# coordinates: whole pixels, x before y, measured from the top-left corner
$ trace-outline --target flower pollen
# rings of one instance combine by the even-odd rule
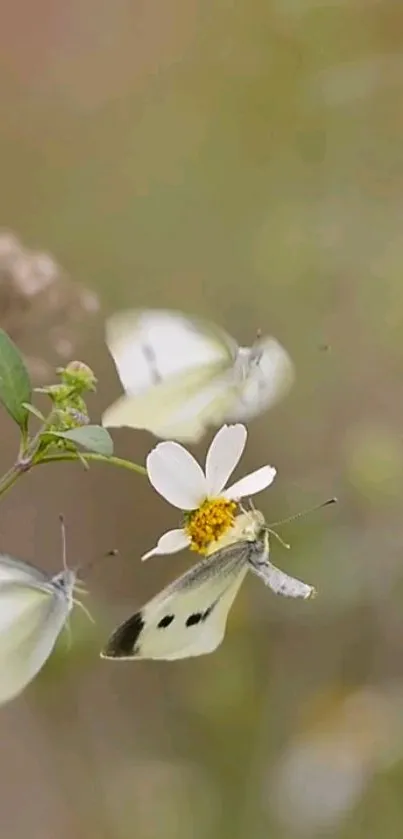
[[[190,549],[202,554],[206,553],[210,544],[220,538],[234,523],[237,506],[236,502],[227,500],[223,498],[218,498],[214,499],[206,499],[197,510],[187,514],[184,529],[190,539]]]

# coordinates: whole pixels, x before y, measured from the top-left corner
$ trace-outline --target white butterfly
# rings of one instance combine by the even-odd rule
[[[77,577],[77,572],[64,566],[64,570],[52,577],[33,565],[6,555],[0,555],[0,705],[19,695],[38,673],[49,657],[73,607],[74,601],[73,595]],[[63,530],[63,554],[65,560],[65,539]]]
[[[103,425],[109,427],[127,426],[151,431],[158,437],[192,441],[199,440],[208,426],[220,425],[225,421],[247,420],[261,413],[281,397],[291,385],[294,377],[293,364],[286,350],[272,337],[258,339],[252,348],[241,348],[226,332],[211,324],[196,318],[189,318],[180,313],[161,310],[118,312],[108,320],[106,327],[106,341],[115,363],[125,394],[106,410],[102,419]]]
[[[278,569],[269,560],[269,531],[260,512],[254,511],[248,514],[251,525],[244,530],[244,538],[217,551],[197,564],[167,587],[115,630],[101,654],[102,658],[125,659],[161,659],[172,660],[205,654],[214,651],[223,640],[229,610],[248,571],[254,573],[278,595],[307,599],[316,592],[313,587],[289,576]]]

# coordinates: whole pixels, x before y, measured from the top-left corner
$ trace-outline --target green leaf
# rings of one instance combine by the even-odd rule
[[[88,450],[94,452],[110,457],[113,453],[113,442],[111,437],[105,428],[97,425],[87,425],[61,432],[51,432],[52,436],[68,440],[75,444],[81,445]]]
[[[41,411],[33,405],[31,403],[23,402],[22,405],[27,411],[38,419],[42,422],[45,422],[45,418]]]
[[[0,401],[3,405],[9,414],[22,429],[26,429],[28,418],[28,412],[22,403],[29,403],[31,399],[31,384],[29,375],[22,357],[17,347],[4,330],[0,329]]]

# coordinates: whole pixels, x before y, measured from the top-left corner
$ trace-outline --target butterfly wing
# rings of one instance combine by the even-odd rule
[[[20,581],[31,584],[34,580],[40,585],[49,581],[49,575],[30,563],[2,554],[0,557],[0,591],[2,585],[7,583]]]
[[[123,396],[107,409],[102,418],[103,426],[108,427],[120,427],[125,426],[147,430],[161,438],[180,440],[184,442],[192,442],[200,439],[208,425],[214,424],[216,416],[220,424],[222,414],[226,409],[229,401],[227,382],[219,376],[221,369],[211,368],[187,372],[177,379],[162,384],[145,394],[138,396]]]
[[[246,421],[266,410],[282,398],[291,387],[295,376],[293,363],[288,353],[278,341],[270,337],[258,341],[251,349],[243,348],[239,350],[235,374],[238,379],[238,386],[233,400],[225,419],[229,421]]]
[[[160,659],[171,660],[201,655],[215,651],[224,637],[228,613],[247,572],[250,542],[238,542],[216,552],[196,565],[151,600],[140,610],[115,630],[101,655],[105,658],[136,659]]]
[[[106,327],[106,341],[116,365],[121,382],[126,392],[131,395],[138,395],[161,383],[181,375],[185,372],[235,358],[238,346],[224,331],[201,319],[189,318],[178,312],[161,310],[135,310],[117,313],[108,319]]]
[[[105,411],[102,420],[104,426],[144,428],[159,436],[191,441],[199,439],[210,422],[215,420],[216,412],[221,416],[219,405],[225,395],[226,389],[225,371],[231,369],[238,351],[236,343],[223,331],[201,320],[186,318],[178,312],[153,311],[117,313],[109,321],[107,327],[107,343],[115,362],[121,381],[126,393]]]
[[[19,580],[2,584],[0,588],[0,704],[17,696],[37,674],[48,658],[65,623],[72,606],[70,597],[47,578],[47,582],[43,584]]]

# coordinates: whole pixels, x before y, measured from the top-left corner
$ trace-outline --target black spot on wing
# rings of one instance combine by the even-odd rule
[[[216,604],[214,602],[210,607],[203,612],[192,613],[186,620],[186,626],[189,627],[205,621],[211,613],[213,609]]]
[[[149,366],[152,380],[152,384],[156,385],[162,381],[162,377],[158,370],[156,356],[153,349],[147,344],[143,344],[142,349],[145,359]]]
[[[172,615],[166,615],[158,622],[157,627],[160,628],[165,628],[169,626],[172,622],[174,619],[174,615],[170,614]]]
[[[198,613],[194,613],[189,616],[186,620],[186,626],[189,627],[198,624],[203,618],[203,613],[199,612]]]
[[[102,652],[102,656],[115,658],[131,656],[135,654],[135,648],[137,640],[145,625],[141,612],[138,612],[118,627],[111,636]]]

